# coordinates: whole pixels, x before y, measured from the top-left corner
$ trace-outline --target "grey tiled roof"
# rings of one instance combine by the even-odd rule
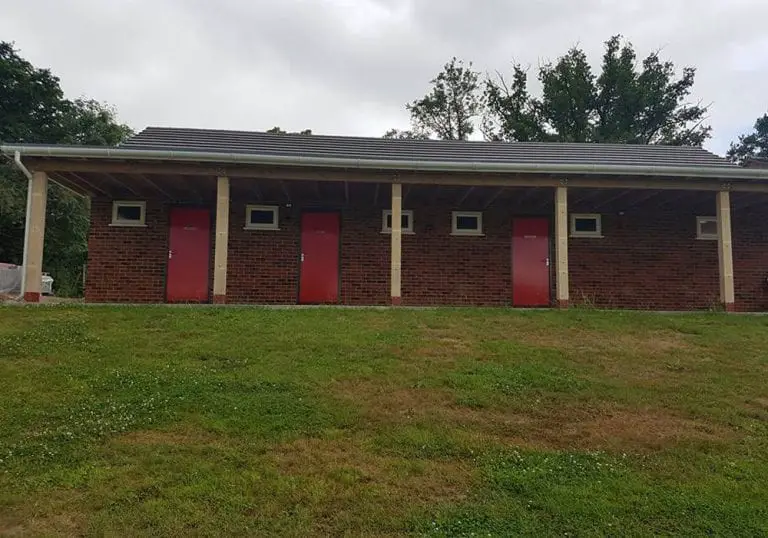
[[[120,145],[123,149],[219,152],[270,156],[411,161],[557,165],[607,165],[649,167],[711,167],[737,168],[723,158],[701,148],[653,145],[634,145],[579,143],[544,143],[414,140],[397,140],[377,138],[313,135],[275,134],[240,131],[149,127]]]

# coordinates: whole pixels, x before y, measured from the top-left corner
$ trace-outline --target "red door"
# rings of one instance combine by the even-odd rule
[[[206,209],[175,207],[170,209],[170,230],[166,290],[166,298],[168,302],[206,302],[209,297],[208,287],[210,260],[210,212]]]
[[[513,306],[546,306],[550,304],[549,238],[549,223],[547,219],[533,218],[513,219],[512,263]]]
[[[301,221],[301,267],[299,297],[299,303],[333,303],[338,302],[339,294],[339,257],[340,219],[338,213],[321,212],[323,213],[303,213]]]

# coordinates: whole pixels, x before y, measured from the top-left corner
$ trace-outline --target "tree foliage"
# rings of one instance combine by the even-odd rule
[[[394,128],[387,131],[382,137],[386,139],[413,140],[420,140],[429,139],[429,134],[425,132],[417,130],[399,130]]]
[[[695,68],[685,67],[678,78],[673,62],[661,60],[658,52],[652,52],[639,64],[632,44],[615,35],[607,41],[599,72],[594,74],[584,50],[575,46],[553,62],[545,63],[538,68],[537,75],[541,88],[539,96],[529,92],[529,70],[513,62],[511,75],[497,73],[480,84],[476,73],[454,58],[433,82],[433,90],[422,99],[407,105],[414,125],[430,135],[444,139],[465,139],[474,131],[474,117],[481,115],[481,129],[486,139],[498,141],[541,141],[692,145],[700,145],[709,138],[711,129],[706,123],[708,107],[689,101],[695,78]]]
[[[553,64],[544,64],[539,71],[539,78],[543,88],[541,100],[534,105],[540,112],[540,117],[546,130],[556,134],[558,140],[565,142],[585,142],[590,140],[592,127],[594,123],[596,94],[594,78],[585,53],[577,48],[573,48]]]
[[[10,43],[0,42],[0,140],[11,143],[54,143],[100,145],[114,145],[133,133],[129,127],[118,122],[113,109],[96,101],[84,98],[69,100],[65,98],[57,78],[49,70],[37,68],[20,56]],[[60,291],[73,294],[79,290],[81,270],[87,255],[87,235],[89,216],[87,201],[51,183],[48,193],[44,258],[44,270],[51,272]],[[26,180],[10,163],[0,162],[0,261],[20,264],[23,258],[24,224],[26,213]]]
[[[497,72],[495,81],[486,81],[484,95],[486,108],[482,121],[482,131],[487,139],[497,141],[505,140],[516,141],[537,141],[547,139],[546,134],[543,128],[538,105],[528,92],[527,85],[527,71],[518,64],[514,64],[511,80],[509,84],[502,73]]]
[[[278,126],[275,126],[270,129],[266,131],[266,133],[273,134],[285,134],[312,135],[312,129],[306,129],[301,131],[293,132],[289,132],[282,129]]]
[[[474,119],[481,112],[481,99],[479,95],[479,73],[472,69],[472,62],[465,67],[463,62],[454,57],[431,82],[432,90],[422,98],[414,101],[406,106],[411,115],[414,133],[423,133],[447,140],[466,140],[474,131]]]
[[[65,117],[63,143],[82,145],[115,145],[133,134],[132,128],[118,122],[115,109],[110,106],[91,99],[79,98],[69,103],[69,112]]]
[[[751,158],[768,159],[768,113],[755,121],[753,132],[740,136],[737,143],[732,143],[727,154],[728,159],[734,162],[742,163]]]

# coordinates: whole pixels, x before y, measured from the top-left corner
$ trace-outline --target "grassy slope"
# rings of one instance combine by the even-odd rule
[[[741,535],[768,535],[768,387],[768,318],[592,312],[517,312],[502,310],[298,310],[146,308],[0,308],[0,534],[215,534],[484,535]]]

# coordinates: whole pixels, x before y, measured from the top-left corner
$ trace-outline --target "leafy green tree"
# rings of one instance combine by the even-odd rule
[[[386,139],[398,139],[403,140],[407,139],[414,140],[422,140],[429,139],[429,134],[421,131],[415,130],[399,130],[394,128],[387,131],[382,137]]]
[[[537,73],[543,89],[539,98],[528,94],[528,73],[518,64],[513,64],[512,84],[508,86],[501,74],[485,82],[486,107],[483,122],[485,136],[492,140],[523,141],[545,141],[691,145],[699,146],[710,137],[711,129],[706,123],[709,107],[688,102],[695,79],[695,68],[685,67],[678,79],[673,62],[661,60],[657,52],[650,53],[639,67],[632,43],[623,42],[620,35],[607,40],[599,76],[594,76],[584,51],[576,46],[554,62],[542,65]]]
[[[482,130],[487,140],[496,141],[539,141],[547,139],[539,109],[536,103],[531,97],[527,88],[527,72],[520,64],[514,64],[511,83],[507,83],[503,74],[497,72],[495,81],[488,80],[485,85],[484,96],[486,107],[482,121]]]
[[[126,125],[118,122],[115,108],[91,99],[79,98],[68,104],[68,112],[65,116],[64,127],[65,132],[62,138],[62,142],[71,144],[84,145],[105,145],[110,146],[115,145],[133,135],[133,130]]]
[[[17,173],[0,159],[0,262],[6,262],[21,264],[23,258],[24,222],[26,211],[26,193],[27,183],[20,178]]]
[[[548,130],[557,134],[557,140],[567,142],[585,142],[591,139],[594,124],[596,95],[593,75],[585,53],[577,48],[572,48],[554,64],[545,64],[540,68],[539,77],[543,87],[541,100],[537,104],[540,116]]]
[[[0,109],[0,140],[30,143],[58,141],[64,134],[63,122],[67,112],[67,105],[57,79],[48,69],[38,69],[20,57],[10,43],[0,42]]]
[[[301,131],[295,132],[289,132],[282,129],[278,126],[275,126],[270,129],[266,131],[266,133],[275,134],[291,134],[308,135],[312,135],[312,129],[306,129]]]
[[[471,62],[465,67],[463,62],[454,57],[431,82],[432,90],[422,98],[405,106],[410,113],[415,133],[422,133],[446,140],[466,140],[474,131],[474,118],[478,116],[482,107],[479,80],[479,73],[473,70]]]
[[[636,71],[636,54],[633,48],[628,45],[622,47],[618,36],[614,36],[606,42],[606,51],[603,57],[602,71],[597,80],[595,103],[597,118],[597,123],[594,133],[595,141],[618,142],[633,142],[638,125],[637,111],[641,108],[641,93],[637,86],[638,78]]]
[[[101,145],[115,145],[133,133],[129,127],[118,122],[113,109],[96,101],[82,98],[72,101],[65,99],[58,80],[49,70],[37,68],[21,57],[10,43],[0,42],[0,140],[11,143],[55,143]],[[57,289],[65,294],[77,293],[81,288],[81,271],[87,256],[87,238],[89,214],[87,201],[51,183],[48,192],[44,270],[49,271],[56,281]],[[26,180],[10,163],[0,162],[0,260],[20,264],[23,258],[24,224],[26,213]]]
[[[755,121],[753,133],[740,136],[737,143],[732,143],[727,154],[728,159],[733,162],[742,163],[751,158],[768,159],[768,113]]]

